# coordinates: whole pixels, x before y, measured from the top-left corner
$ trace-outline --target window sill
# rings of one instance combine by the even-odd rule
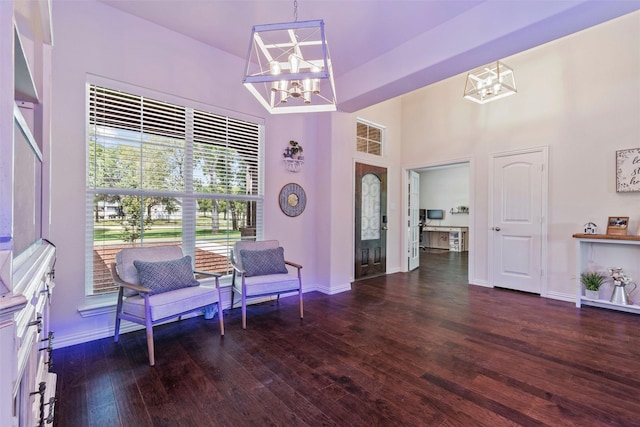
[[[85,300],[85,305],[78,308],[78,313],[84,318],[86,318],[103,315],[115,312],[117,303],[117,293],[112,293],[104,295],[87,296]]]

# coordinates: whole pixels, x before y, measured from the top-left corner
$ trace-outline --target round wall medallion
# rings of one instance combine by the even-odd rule
[[[288,216],[294,217],[300,215],[304,210],[306,206],[306,195],[304,190],[300,185],[293,183],[286,184],[281,190],[279,197],[279,202],[281,210]]]

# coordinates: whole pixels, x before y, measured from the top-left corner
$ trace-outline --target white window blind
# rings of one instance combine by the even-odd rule
[[[251,122],[90,84],[88,89],[87,254],[87,294],[110,292],[116,290],[109,273],[108,268],[118,250],[124,247],[173,243],[181,245],[184,253],[192,255],[198,269],[228,274],[230,249],[235,241],[262,235],[262,194],[263,158],[262,151],[263,125]]]

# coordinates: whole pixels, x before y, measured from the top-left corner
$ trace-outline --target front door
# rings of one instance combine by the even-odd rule
[[[543,274],[543,246],[542,242],[545,213],[543,211],[545,194],[546,154],[544,150],[513,154],[497,155],[493,158],[492,217],[490,240],[493,250],[489,252],[492,256],[493,286],[540,294]]]
[[[386,270],[386,236],[387,224],[386,201],[387,169],[382,167],[356,163],[355,178],[355,269],[354,276],[356,280],[368,277],[384,274]]]

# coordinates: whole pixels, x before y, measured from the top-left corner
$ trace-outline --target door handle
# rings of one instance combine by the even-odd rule
[[[388,228],[386,225],[383,225],[381,228],[381,230],[385,231],[389,229]]]
[[[502,229],[499,227],[492,227],[492,230],[496,231],[500,231]]]

